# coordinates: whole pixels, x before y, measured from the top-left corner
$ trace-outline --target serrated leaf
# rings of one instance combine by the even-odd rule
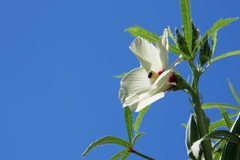
[[[234,89],[229,79],[227,77],[229,87],[230,87],[231,92],[238,103],[239,105],[240,103],[240,99]]]
[[[153,42],[154,43],[158,40],[159,36],[147,30],[142,28],[139,26],[133,26],[135,27],[128,28],[123,31],[127,31],[131,33],[133,37],[134,36],[139,36],[149,41],[149,42]]]
[[[220,127],[224,127],[227,126],[227,125],[224,119],[221,119],[217,121],[210,124],[209,128],[211,132],[215,129]],[[237,116],[239,113],[240,112],[238,112],[228,115],[230,119],[231,118]],[[233,125],[234,121],[235,120],[230,120]]]
[[[232,124],[229,118],[228,113],[228,112],[221,107],[218,108],[220,109],[222,116],[223,114],[224,119],[229,130],[231,129]]]
[[[150,105],[142,109],[139,113],[133,126],[134,128],[135,133],[139,133],[138,132],[139,129],[143,118],[148,109],[149,109]]]
[[[124,77],[127,73],[124,73],[124,74],[113,76],[116,78],[120,78]]]
[[[188,49],[191,54],[192,48],[192,21],[191,17],[190,4],[189,0],[180,0],[181,10],[182,14],[182,18],[184,30],[184,35],[188,48]]]
[[[101,138],[94,142],[90,144],[88,148],[86,149],[82,155],[82,157],[86,156],[89,151],[96,147],[101,146],[99,145],[110,144],[117,144],[127,148],[128,148],[132,145],[130,143],[120,138],[112,136],[106,136],[102,138]]]
[[[129,107],[125,107],[124,110],[124,114],[126,125],[127,130],[128,134],[129,141],[132,145],[132,138],[133,130],[132,132],[133,124],[132,113]]]
[[[172,32],[171,31],[170,26],[168,26],[168,34],[169,36],[173,41],[176,46],[178,45],[176,39],[174,37]]]
[[[236,51],[230,52],[229,53],[223,54],[217,57],[215,57],[215,58],[211,60],[211,63],[217,60],[227,57],[240,54],[240,50]]]
[[[211,132],[215,129],[222,127],[226,127],[227,125],[225,120],[224,119],[220,119],[222,120],[219,120],[210,124],[209,129]],[[235,121],[231,120],[229,121],[232,123]]]
[[[116,160],[125,154],[129,149],[124,149],[126,150],[123,150],[114,155],[111,159],[110,157],[110,160]]]
[[[224,104],[214,103],[209,103],[207,104],[203,104],[202,107],[203,109],[216,108],[222,107],[225,108],[233,109],[240,110],[240,107],[228,104]]]
[[[126,152],[121,159],[122,160],[126,160],[130,154],[132,152]]]
[[[134,27],[125,29],[125,31],[127,31],[131,33],[133,37],[134,36],[139,36],[149,41],[149,42],[156,43],[157,39],[158,41],[159,36],[144,29],[138,26],[136,26]],[[169,51],[174,53],[180,56],[181,54],[185,60],[189,60],[190,59],[189,56],[188,56],[179,49],[171,44],[169,42]]]
[[[140,133],[136,133],[138,134],[134,137],[133,141],[133,145],[134,145],[137,140],[143,135],[146,134],[142,132]],[[132,147],[133,147],[134,146],[132,146]]]
[[[181,55],[182,55],[184,60],[188,60],[191,58],[183,52],[178,48],[169,43],[169,51],[174,53],[180,56]]]
[[[217,32],[215,32],[212,37],[212,50],[211,48],[212,55],[213,57],[213,53],[214,54],[217,42]]]
[[[233,21],[237,20],[238,19],[240,18],[229,18],[227,19],[220,19],[210,28],[198,42],[195,48],[194,49],[193,53],[196,53],[200,48],[207,38],[208,39],[213,34],[217,31],[225,26],[226,26]]]

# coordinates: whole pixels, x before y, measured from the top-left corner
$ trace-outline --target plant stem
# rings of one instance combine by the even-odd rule
[[[131,152],[139,156],[149,160],[156,160],[154,159],[149,157],[134,150],[132,151]]]
[[[193,75],[192,86],[189,86],[188,89],[192,99],[192,104],[194,107],[195,112],[197,120],[198,127],[200,136],[202,137],[206,135],[209,132],[208,127],[207,121],[208,119],[202,108],[201,100],[200,99],[200,95],[198,89],[198,84],[201,74],[197,69],[194,64],[195,63],[191,61],[189,64],[192,70]],[[205,160],[212,160],[212,147],[211,142],[210,140],[206,140],[202,142],[202,144]]]

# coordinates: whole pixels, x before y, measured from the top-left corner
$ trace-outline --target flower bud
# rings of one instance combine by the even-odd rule
[[[183,90],[186,89],[187,85],[188,85],[186,81],[184,80],[180,74],[175,71],[173,73],[175,81],[173,82],[176,82],[177,85],[171,88],[171,91]]]
[[[208,40],[207,38],[201,47],[200,50],[200,65],[202,66],[208,62],[209,62],[212,56],[211,50],[208,42]]]
[[[195,26],[193,22],[192,23],[192,51],[193,51],[196,45],[198,40],[199,40],[200,36],[200,30]],[[193,54],[195,54],[194,52]]]
[[[176,38],[178,45],[178,46],[180,49],[181,50],[187,55],[190,56],[189,50],[188,49],[187,44],[185,40],[185,37],[181,34],[177,28],[176,29]]]

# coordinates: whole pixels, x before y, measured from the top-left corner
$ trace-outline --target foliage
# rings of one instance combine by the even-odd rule
[[[168,34],[174,44],[169,43],[169,51],[183,58],[188,63],[192,73],[192,81],[188,82],[182,78],[180,74],[174,74],[178,79],[176,89],[172,89],[171,91],[183,90],[185,92],[189,95],[190,102],[194,109],[187,124],[183,124],[186,128],[186,142],[185,140],[188,156],[193,160],[199,160],[203,159],[208,160],[236,160],[240,159],[240,113],[239,115],[240,106],[233,105],[229,104],[213,103],[202,104],[202,97],[199,92],[198,84],[201,76],[215,61],[231,56],[240,54],[240,50],[229,52],[213,58],[214,53],[217,45],[217,35],[218,30],[228,25],[239,18],[235,18],[219,19],[206,33],[201,36],[200,31],[193,22],[190,8],[191,8],[189,0],[180,0],[182,19],[182,32],[176,28],[174,37],[169,25],[168,28]],[[137,154],[143,158],[152,160],[153,159],[138,152],[134,149],[136,141],[140,139],[145,134],[139,131],[143,118],[150,106],[150,104],[140,111],[134,123],[132,113],[129,107],[124,107],[124,115],[128,137],[128,141],[112,136],[105,136],[92,143],[81,156],[85,156],[94,148],[106,144],[116,144],[124,147],[124,149],[115,154],[110,160],[115,160],[121,158],[121,160],[127,159],[131,153]],[[152,43],[157,43],[159,39],[161,40],[158,35],[140,27],[140,25],[124,29],[136,37],[138,36]],[[210,120],[206,115],[204,110],[218,108],[223,118],[210,124]],[[240,100],[229,79],[227,79],[230,90],[236,101],[240,104]],[[122,78],[128,73],[126,73],[114,77]],[[232,114],[227,113],[229,110],[237,110]],[[236,120],[232,120],[237,116]]]

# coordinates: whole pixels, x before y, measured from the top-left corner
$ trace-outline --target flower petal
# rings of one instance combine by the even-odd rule
[[[154,95],[151,95],[147,93],[145,93],[139,96],[139,99],[134,102],[133,104],[129,105],[129,106],[131,110],[131,111],[138,112],[144,108],[151,104],[159,99],[164,97],[164,92],[161,92]]]
[[[159,50],[151,43],[144,39],[140,37],[137,37],[132,43],[129,48],[137,57],[141,63],[142,67],[148,72],[149,72],[152,70],[156,72],[160,71],[163,69],[159,54]]]
[[[168,33],[167,29],[164,29],[163,35],[160,37],[159,38],[156,43],[156,46],[159,51],[161,63],[162,63],[162,66],[164,69],[167,68],[168,64],[168,52],[169,48],[168,39]]]
[[[121,81],[121,87],[119,93],[119,97],[124,107],[127,106],[131,105],[134,101],[138,100],[140,95],[144,93],[147,93],[151,87],[151,84],[149,79],[148,78],[148,73],[146,72],[144,68],[136,68],[129,72]]]
[[[177,85],[176,84],[175,82],[169,82],[169,78],[171,77],[173,73],[172,70],[169,69],[169,70],[164,71],[158,78],[152,86],[152,87],[149,91],[148,93],[151,95],[153,95],[160,92],[164,92],[168,89],[173,85]]]

